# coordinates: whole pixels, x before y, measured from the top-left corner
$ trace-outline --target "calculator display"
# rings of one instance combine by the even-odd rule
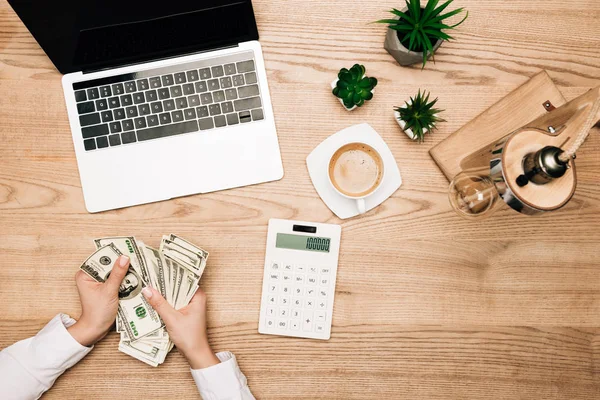
[[[329,253],[331,239],[329,238],[298,235],[278,233],[276,239],[276,247],[288,249],[309,251],[318,252],[324,252]]]

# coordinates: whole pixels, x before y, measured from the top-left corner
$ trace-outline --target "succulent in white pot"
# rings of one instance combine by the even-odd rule
[[[404,106],[394,108],[394,113],[396,121],[410,139],[416,141],[423,142],[425,134],[433,132],[437,127],[437,123],[446,121],[438,116],[443,110],[433,108],[439,99],[429,102],[430,93],[424,91],[422,94],[420,89],[418,94],[406,101]]]
[[[355,64],[351,69],[342,68],[338,74],[338,79],[332,82],[332,92],[339,100],[346,110],[351,111],[358,107],[360,107],[373,98],[374,89],[377,84],[377,79],[365,76],[366,70],[364,65]]]

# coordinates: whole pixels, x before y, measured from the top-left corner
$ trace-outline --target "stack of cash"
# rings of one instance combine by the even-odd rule
[[[145,286],[150,285],[160,292],[163,297],[177,310],[187,305],[199,287],[199,282],[205,268],[209,253],[176,235],[163,236],[158,250],[146,245],[133,237],[107,237],[94,240],[97,251],[88,258],[80,268],[98,282],[103,282],[108,278],[115,262],[120,255],[124,254],[130,257],[130,267],[120,286],[119,295],[119,306],[116,321],[116,329],[121,335],[119,350],[143,362],[155,367],[164,362],[167,353],[172,350],[173,345],[160,317],[147,301],[141,292]]]

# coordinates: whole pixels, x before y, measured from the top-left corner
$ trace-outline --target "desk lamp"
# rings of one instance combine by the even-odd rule
[[[458,214],[469,219],[483,219],[491,215],[505,204],[522,214],[533,215],[560,209],[573,197],[576,186],[575,154],[588,136],[591,129],[600,119],[600,86],[558,108],[553,108],[550,102],[544,103],[548,113],[496,142],[474,152],[465,159],[464,168],[452,181],[449,188],[449,196],[451,204]]]

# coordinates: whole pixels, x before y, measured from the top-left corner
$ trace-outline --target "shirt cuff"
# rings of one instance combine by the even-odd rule
[[[19,361],[24,368],[42,384],[49,388],[63,372],[73,366],[91,351],[93,347],[87,347],[83,346],[73,338],[66,329],[77,322],[65,314],[58,314],[34,337],[16,344],[7,349],[8,353],[15,359]]]
[[[203,399],[206,400],[213,400],[229,398],[239,394],[241,390],[247,386],[247,381],[245,376],[240,370],[235,357],[231,352],[221,352],[216,354],[217,358],[222,362],[213,366],[207,368],[196,370],[191,369],[192,375]]]

